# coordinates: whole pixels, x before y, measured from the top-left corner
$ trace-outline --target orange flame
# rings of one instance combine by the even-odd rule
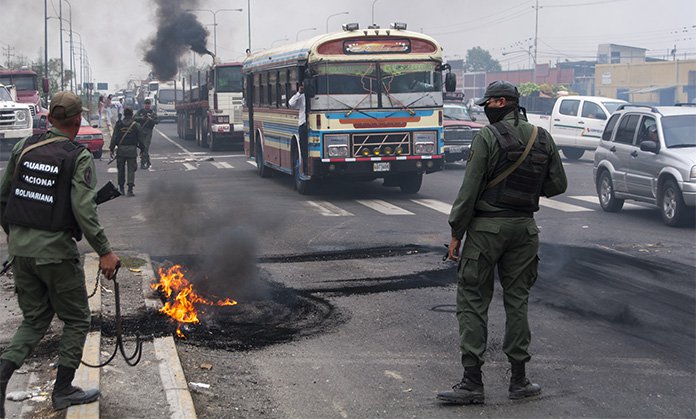
[[[193,289],[193,285],[185,277],[180,265],[174,265],[166,271],[162,268],[158,269],[159,282],[150,285],[152,289],[162,292],[168,300],[159,311],[176,320],[179,324],[176,331],[177,336],[181,338],[185,338],[184,334],[181,330],[181,326],[186,323],[200,323],[196,306],[197,304],[216,306],[232,306],[238,303],[234,300],[227,298],[223,300],[211,301],[198,295]]]

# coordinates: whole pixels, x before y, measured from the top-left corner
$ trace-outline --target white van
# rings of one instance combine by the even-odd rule
[[[581,158],[586,150],[595,150],[597,146],[610,115],[621,105],[627,103],[621,100],[603,97],[589,96],[563,96],[556,99],[551,115],[542,115],[531,113],[527,115],[530,123],[546,129],[550,132],[555,142],[566,158],[574,160]]]

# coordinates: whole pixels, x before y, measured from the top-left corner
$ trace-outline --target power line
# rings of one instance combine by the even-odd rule
[[[445,25],[439,26],[435,28],[425,28],[428,33],[432,29],[443,29],[453,27],[459,27],[473,23],[479,23],[483,20],[493,17],[500,17],[501,13],[507,13],[519,8],[525,8],[529,6],[527,5],[533,2],[530,0],[526,2],[516,6],[511,7],[511,8],[496,12],[492,14],[480,17],[467,21],[462,21],[455,24]]]
[[[604,0],[602,1],[597,1],[585,3],[568,4],[556,5],[548,5],[538,6],[541,8],[559,8],[576,7],[593,5],[602,4],[600,5],[605,5],[609,3],[613,3],[625,1],[629,1],[627,0]]]

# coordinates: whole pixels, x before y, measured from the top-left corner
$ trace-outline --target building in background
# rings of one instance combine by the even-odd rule
[[[618,64],[597,64],[595,72],[595,79],[597,95],[612,97],[635,103],[654,105],[672,105],[678,102],[696,102],[696,60],[677,60],[675,61],[641,62],[630,62]]]

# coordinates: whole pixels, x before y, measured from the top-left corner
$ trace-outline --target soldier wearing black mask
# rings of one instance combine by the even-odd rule
[[[541,393],[541,386],[529,381],[526,375],[525,364],[532,358],[528,350],[531,338],[527,315],[527,305],[531,289],[537,278],[539,231],[532,214],[539,209],[538,202],[541,195],[549,197],[563,193],[568,185],[557,149],[549,133],[528,123],[518,104],[519,92],[515,86],[505,81],[497,81],[488,85],[483,99],[476,104],[483,107],[490,122],[473,139],[463,182],[450,214],[451,240],[449,247],[449,260],[459,261],[457,296],[457,317],[459,322],[461,358],[464,374],[462,380],[449,391],[438,393],[438,399],[449,403],[460,404],[484,404],[484,390],[481,368],[483,364],[487,338],[487,313],[494,291],[494,273],[497,269],[503,290],[506,318],[503,350],[511,364],[511,376],[508,396],[513,400],[536,396]],[[466,240],[460,253],[461,241],[466,234]]]

